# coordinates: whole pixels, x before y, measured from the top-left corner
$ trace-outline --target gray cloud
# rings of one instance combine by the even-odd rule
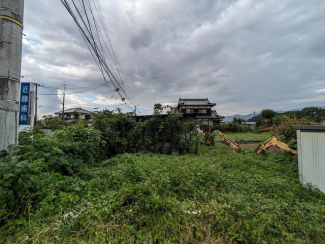
[[[134,49],[138,49],[142,47],[145,48],[149,46],[151,44],[152,40],[151,31],[148,29],[144,28],[139,32],[135,34],[133,34],[130,38],[130,46]]]
[[[325,101],[324,93],[316,92],[325,88],[325,48],[324,44],[325,32],[325,2],[321,0],[310,1],[298,0],[252,1],[253,0],[223,1],[204,0],[200,1],[171,0],[159,1],[130,0],[112,1],[99,0],[106,24],[109,28],[109,34],[135,99],[135,104],[152,107],[155,102],[168,103],[176,103],[179,97],[207,97],[218,104],[217,108],[220,114],[247,113],[265,108],[270,108],[282,110],[308,106],[323,105]],[[25,39],[24,44],[23,74],[28,81],[41,80],[44,84],[54,86],[65,84],[72,86],[85,86],[102,82],[100,74],[73,21],[58,1],[26,0],[25,25],[25,34],[42,42],[42,46],[34,46]],[[112,97],[106,89],[92,90],[92,94]],[[53,96],[46,98],[45,104],[58,104],[60,100]],[[50,108],[42,112],[51,112]]]

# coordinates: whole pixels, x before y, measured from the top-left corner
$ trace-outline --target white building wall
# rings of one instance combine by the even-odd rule
[[[297,130],[298,153],[299,167],[299,178],[301,183],[305,185],[310,184],[325,193],[325,131],[321,131],[317,130],[314,131],[310,130]]]

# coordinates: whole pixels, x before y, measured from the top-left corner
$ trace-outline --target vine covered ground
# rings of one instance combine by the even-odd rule
[[[318,191],[303,187],[299,182],[297,160],[292,155],[268,153],[256,155],[252,149],[245,149],[246,154],[236,154],[225,145],[217,143],[214,147],[201,146],[198,155],[186,155],[126,154],[114,157],[98,164],[84,165],[73,175],[62,175],[58,173],[49,173],[39,170],[34,173],[38,178],[39,194],[44,194],[39,203],[28,202],[18,216],[7,217],[2,223],[0,238],[0,243],[325,243],[325,196]]]
[[[268,139],[275,134],[273,131],[270,131],[266,132],[261,132],[257,133],[249,132],[238,132],[240,133],[228,132],[224,133],[226,136],[234,141],[264,141]],[[215,140],[217,141],[221,141],[223,140],[219,137],[215,137]]]

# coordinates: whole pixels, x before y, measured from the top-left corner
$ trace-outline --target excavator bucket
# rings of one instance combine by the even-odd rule
[[[258,154],[272,146],[276,146],[276,147],[286,151],[290,152],[295,155],[296,155],[299,153],[288,146],[288,145],[284,143],[279,140],[278,140],[276,136],[272,136],[272,137],[268,139],[257,149],[256,153]]]

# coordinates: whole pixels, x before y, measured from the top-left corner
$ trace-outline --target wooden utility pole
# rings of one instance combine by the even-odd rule
[[[23,20],[24,0],[0,0],[0,150],[7,150],[9,144],[18,144],[18,127],[20,92],[21,66],[22,41],[23,29]]]

